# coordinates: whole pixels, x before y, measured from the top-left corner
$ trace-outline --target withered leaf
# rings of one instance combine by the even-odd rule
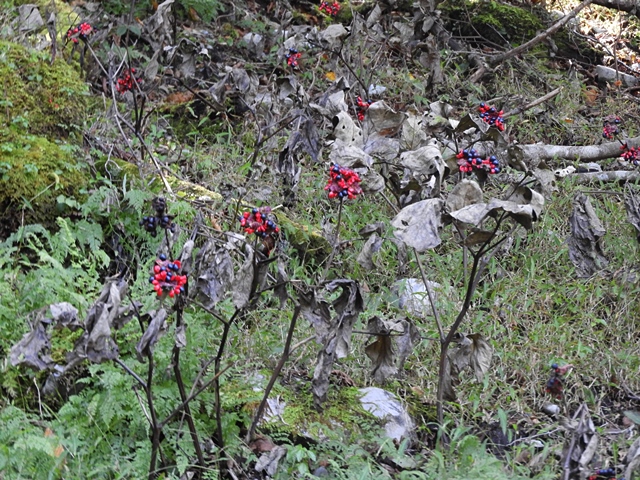
[[[82,327],[82,326],[77,317],[78,311],[77,309],[67,302],[62,302],[60,303],[52,304],[49,308],[51,312],[53,323],[54,321],[57,327],[66,327],[75,330]]]
[[[483,193],[481,188],[477,182],[469,179],[464,179],[459,183],[457,184],[449,194],[446,201],[446,208],[448,212],[451,212],[459,210],[467,206],[482,202],[483,197]]]
[[[211,240],[201,248],[196,257],[195,263],[196,269],[196,275],[195,288],[197,297],[207,308],[211,308],[224,298],[225,294],[234,280],[233,262],[227,248],[223,247],[216,249],[215,245]]]
[[[150,311],[148,315],[151,319],[147,328],[142,337],[136,346],[136,352],[138,360],[143,363],[145,362],[147,357],[153,354],[153,349],[158,340],[168,313],[162,308],[157,311]]]
[[[394,218],[391,223],[394,228],[394,236],[402,241],[409,246],[414,248],[419,252],[438,246],[441,242],[439,235],[439,230],[442,225],[442,215],[443,201],[440,199],[428,199],[404,207]]]
[[[38,370],[43,370],[48,368],[53,364],[52,360],[48,354],[50,347],[50,338],[46,331],[45,325],[41,321],[36,321],[32,331],[24,335],[22,339],[10,349],[10,361],[13,366],[23,364]]]
[[[397,374],[397,368],[395,364],[393,346],[391,332],[396,330],[395,325],[383,320],[376,316],[368,320],[368,333],[376,335],[375,340],[365,347],[365,352],[372,363],[372,375],[375,382],[383,383],[390,377]]]
[[[383,240],[382,238],[378,237],[376,233],[373,233],[368,239],[365,243],[362,250],[357,258],[357,262],[364,268],[368,270],[371,270],[376,267],[373,258],[374,254],[380,250]]]
[[[255,271],[254,258],[254,250],[250,248],[245,248],[245,261],[236,274],[233,282],[232,295],[232,299],[234,306],[238,309],[244,308],[248,303],[251,297],[254,280]]]
[[[119,313],[121,313],[120,307],[128,286],[124,280],[116,278],[107,280],[98,299],[89,310],[85,322],[85,332],[74,349],[81,357],[85,356],[92,362],[97,363],[118,358],[118,348],[111,336],[111,328]]]
[[[466,368],[470,368],[474,371],[477,381],[482,381],[483,377],[489,370],[493,353],[493,349],[489,343],[479,334],[456,334],[457,348],[450,350],[447,354],[447,362],[448,366],[445,377],[445,394],[452,396],[447,400],[452,401],[456,399],[453,387],[458,381],[459,374]]]
[[[395,111],[383,101],[377,101],[370,105],[365,116],[364,128],[368,136],[374,133],[384,136],[391,136],[397,133],[403,124],[405,117],[405,113]]]
[[[329,304],[317,290],[299,291],[299,301],[302,315],[313,324],[316,335],[316,339],[321,345],[319,352],[312,382],[312,389],[315,407],[320,408],[325,401],[329,386],[329,378],[335,358],[345,358],[349,352],[353,326],[364,307],[359,285],[351,280],[335,280],[324,286],[328,293],[340,288],[342,293],[330,304],[334,312],[332,316]]]

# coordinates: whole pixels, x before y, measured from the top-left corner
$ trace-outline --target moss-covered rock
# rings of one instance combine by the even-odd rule
[[[80,72],[60,58],[52,64],[47,55],[10,42],[0,41],[0,85],[3,95],[0,105],[0,116],[4,117],[4,126],[0,127],[0,210],[5,220],[0,238],[22,221],[45,223],[58,215],[55,199],[58,195],[76,196],[87,183],[89,175],[83,163],[77,161],[77,149],[69,143],[69,133],[79,128],[86,114],[88,89],[80,78]],[[22,206],[28,206],[23,219]]]
[[[472,0],[461,1],[457,0],[448,0],[439,6],[449,19],[449,26],[454,33],[467,37],[477,37],[479,33],[488,41],[501,45],[508,43],[514,46],[518,45],[533,38],[539,30],[543,30],[543,24],[537,16],[523,8],[493,1],[488,2]]]
[[[68,64],[59,56],[52,65],[48,54],[28,49],[15,43],[0,41],[0,88],[3,94],[0,104],[0,115],[4,117],[4,122],[14,130],[49,136],[64,137],[80,126],[86,113],[88,93],[88,88],[82,80],[80,71],[72,65]]]

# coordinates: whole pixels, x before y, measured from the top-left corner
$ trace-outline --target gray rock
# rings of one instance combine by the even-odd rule
[[[411,437],[415,424],[402,403],[392,393],[377,387],[368,387],[358,390],[362,394],[360,401],[364,409],[384,422],[385,433],[387,437],[398,441]]]

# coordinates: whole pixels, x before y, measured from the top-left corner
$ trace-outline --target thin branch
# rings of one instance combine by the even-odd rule
[[[508,59],[518,55],[526,51],[545,40],[554,34],[564,26],[582,10],[595,0],[585,0],[559,20],[548,29],[527,42],[511,50],[487,59],[487,63],[491,66],[495,66],[503,62]]]
[[[503,118],[506,118],[515,115],[519,114],[534,107],[547,101],[559,94],[563,87],[559,87],[543,96],[523,106],[518,107],[503,114]]]

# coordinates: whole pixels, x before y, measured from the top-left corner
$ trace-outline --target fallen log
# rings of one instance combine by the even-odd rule
[[[541,162],[553,159],[578,160],[582,162],[589,162],[618,157],[621,153],[621,144],[618,142],[609,142],[596,145],[574,146],[537,144],[523,145],[514,145],[509,148],[510,165],[525,170],[536,168]],[[640,136],[626,140],[630,148],[640,144]]]

